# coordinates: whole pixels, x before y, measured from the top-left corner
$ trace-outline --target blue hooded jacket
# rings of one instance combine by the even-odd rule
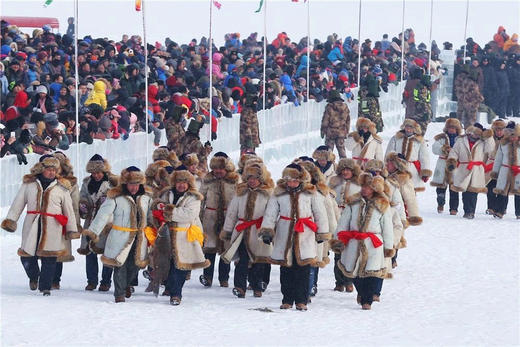
[[[344,56],[342,55],[340,50],[339,47],[335,47],[328,55],[327,58],[328,58],[330,62],[334,62],[338,60],[343,60],[344,58]]]

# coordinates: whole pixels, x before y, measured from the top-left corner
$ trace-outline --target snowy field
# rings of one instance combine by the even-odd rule
[[[171,307],[166,296],[157,298],[144,291],[147,281],[140,275],[135,294],[123,304],[114,304],[113,292],[86,292],[85,258],[77,253],[75,263],[65,263],[60,290],[47,297],[29,290],[28,281],[16,253],[21,236],[1,232],[1,345],[58,346],[101,345],[115,346],[194,345],[237,346],[266,345],[270,346],[389,345],[520,345],[519,244],[520,222],[515,219],[513,201],[511,197],[505,219],[498,221],[484,214],[486,203],[485,195],[479,195],[476,218],[470,221],[462,219],[462,203],[457,216],[436,213],[435,189],[428,186],[426,192],[419,195],[420,210],[425,222],[420,226],[410,228],[405,232],[409,247],[400,251],[393,279],[384,281],[381,303],[373,303],[371,311],[362,311],[356,303],[356,293],[334,293],[333,265],[320,270],[318,292],[307,312],[279,311],[281,300],[278,266],[274,266],[269,287],[262,298],[254,298],[250,291],[244,300],[233,296],[230,288],[203,288],[198,281],[201,270],[194,271],[184,288],[182,305]],[[291,158],[267,164],[277,178],[282,168]],[[431,140],[442,128],[442,124],[432,124],[426,136]],[[386,143],[394,130],[383,133]],[[273,312],[261,312],[257,308],[268,308]],[[432,169],[436,159],[432,154]],[[233,267],[230,280],[232,286]]]

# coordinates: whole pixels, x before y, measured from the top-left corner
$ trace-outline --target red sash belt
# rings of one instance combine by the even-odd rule
[[[304,225],[305,225],[310,228],[313,232],[317,232],[318,228],[316,224],[312,221],[311,217],[306,217],[308,218],[301,218],[297,219],[294,227],[294,231],[297,232],[304,232]],[[289,217],[284,216],[280,216],[280,219],[292,221],[294,219]]]
[[[510,168],[513,174],[513,176],[515,176],[519,174],[520,174],[520,166],[516,165],[508,165],[502,164],[503,168],[504,167]]]
[[[363,162],[367,162],[371,159],[368,158],[354,157],[352,158],[355,160],[359,160]]]
[[[383,244],[380,239],[376,236],[376,234],[369,232],[361,232],[353,230],[349,230],[347,231],[342,231],[338,232],[338,239],[344,243],[346,246],[351,239],[362,240],[369,238],[370,238],[375,249],[379,247]]]
[[[485,164],[484,166],[484,170],[486,174],[487,173],[491,171],[493,167],[494,163],[495,162],[490,162],[489,164]]]
[[[250,220],[238,219],[243,223],[238,224],[235,229],[239,232],[240,232],[254,225],[258,230],[259,228],[260,230],[263,219],[263,217],[261,217],[259,218],[254,220]]]
[[[419,175],[420,175],[421,171],[421,162],[418,160],[414,161],[409,161],[409,163],[412,163],[415,167]]]
[[[62,234],[65,235],[66,233],[66,226],[68,222],[68,217],[64,215],[60,214],[53,214],[40,211],[27,211],[27,214],[38,214],[49,217],[53,217],[61,226],[62,224]]]
[[[468,162],[459,162],[459,164],[467,164],[467,168],[468,170],[472,170],[474,166],[483,166],[485,170],[485,163],[482,161],[470,161]]]
[[[218,211],[217,210],[216,208],[206,207],[205,208],[205,209],[214,211]],[[223,211],[227,211],[227,209],[223,209]]]

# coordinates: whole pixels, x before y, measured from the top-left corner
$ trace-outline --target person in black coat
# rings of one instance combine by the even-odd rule
[[[496,104],[496,109],[495,111],[500,118],[505,118],[506,114],[507,104],[510,92],[510,87],[509,80],[506,69],[506,62],[502,60],[498,62],[496,74],[497,78],[497,87],[498,87],[496,96],[495,100]]]
[[[509,98],[508,102],[507,115],[511,115],[514,117],[520,117],[520,55],[518,56],[513,56],[510,61],[510,65],[507,71],[509,82],[510,89]]]
[[[484,98],[484,104],[486,105],[495,111],[496,109],[496,104],[495,99],[498,92],[498,87],[495,67],[491,64],[490,60],[487,56],[482,59],[482,69],[484,80],[482,93]]]

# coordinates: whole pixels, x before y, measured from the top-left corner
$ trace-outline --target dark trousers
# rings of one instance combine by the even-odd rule
[[[259,271],[259,279],[261,284],[263,283],[264,288],[268,288],[267,287],[270,281],[271,265],[272,264],[262,263],[258,263],[260,264],[255,264],[253,265],[257,265],[262,269],[260,270]],[[254,266],[249,268],[248,273],[248,281],[250,286],[252,287],[251,282],[251,278],[255,276],[252,273]]]
[[[345,286],[349,284],[352,284],[352,279],[349,278],[345,276],[344,275],[339,268],[337,264],[337,263],[340,259],[341,255],[336,253],[334,255],[334,273],[336,285],[341,285]]]
[[[208,253],[204,255],[206,259],[210,260],[211,265],[203,270],[204,277],[211,282],[213,281],[214,267],[216,255],[215,253]],[[230,264],[226,264],[220,257],[218,268],[218,277],[219,281],[229,281]]]
[[[38,265],[38,257],[35,256],[31,257],[20,257],[21,262],[28,277],[32,282],[39,281],[38,289],[41,291],[44,290],[50,290],[53,277],[54,277],[56,266],[56,261],[57,257],[40,257],[41,263],[41,271]]]
[[[353,278],[353,282],[357,291],[361,298],[361,304],[372,304],[373,300],[373,295],[378,293],[378,289],[382,288],[383,279],[375,277],[368,277],[364,278]]]
[[[251,286],[254,291],[261,291],[262,289],[261,284],[264,271],[265,264],[255,263],[248,269],[249,261],[249,257],[245,243],[243,240],[238,249],[239,256],[239,260],[235,267],[234,276],[234,287],[239,288],[245,291],[246,289],[248,278]]]
[[[452,191],[450,188],[449,193],[449,207],[450,211],[452,210],[456,211],[458,210],[459,200],[459,196],[458,192]],[[447,188],[442,188],[438,187],[436,188],[437,198],[437,202],[438,206],[444,206],[446,202],[446,192]]]
[[[135,251],[136,243],[135,241],[124,264],[120,267],[115,267],[113,273],[113,279],[115,287],[114,294],[115,297],[124,296],[125,294],[126,288],[132,285],[132,281],[136,278],[139,271],[138,267],[135,263]]]
[[[505,214],[507,209],[508,204],[509,196],[498,195],[497,198],[497,210],[494,211],[504,214]],[[514,195],[515,216],[520,216],[520,195]]]
[[[186,276],[189,271],[187,270],[181,270],[176,268],[173,259],[170,265],[170,269],[168,278],[167,283],[167,287],[169,291],[171,297],[175,297],[182,298],[182,289],[186,280]]]
[[[478,193],[465,191],[467,192],[462,192],[462,197],[464,213],[469,213],[473,214],[475,213],[477,200]]]
[[[86,256],[86,272],[87,280],[88,284],[92,284],[97,286],[98,282],[98,274],[99,270],[98,263],[98,257],[96,253],[92,252]],[[101,280],[101,285],[105,285],[110,286],[111,284],[111,280],[113,269],[109,267],[103,265],[102,269]]]
[[[515,215],[518,217],[520,217],[520,195],[515,195],[514,197],[515,211]]]
[[[55,272],[53,278],[52,283],[54,284],[58,284],[60,283],[63,269],[63,262],[56,262]]]
[[[286,304],[300,303],[307,304],[309,291],[308,290],[310,270],[310,265],[301,266],[297,264],[296,260],[293,255],[293,265],[290,267],[280,266],[280,277],[281,289],[283,296],[282,303]]]
[[[494,188],[496,188],[497,181],[496,179],[492,179],[487,185],[487,209],[490,209],[496,212],[500,212],[502,213],[503,208],[504,200],[499,194],[495,194],[493,191]],[[506,206],[504,207],[507,207],[507,203],[506,201]],[[505,200],[507,201],[507,196]]]

